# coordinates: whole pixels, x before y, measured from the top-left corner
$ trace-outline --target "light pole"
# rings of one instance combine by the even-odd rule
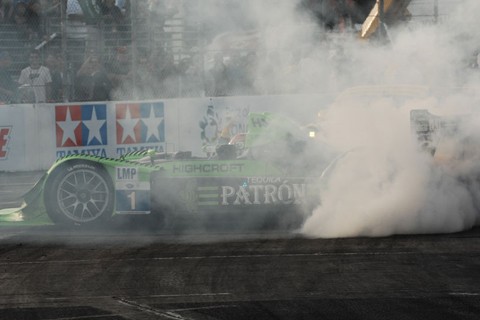
[[[384,0],[378,0],[379,2],[379,27],[380,37],[382,41],[384,41],[386,37],[386,31],[384,27],[385,20],[384,11]]]
[[[63,62],[62,66],[62,70],[63,74],[62,80],[63,102],[69,102],[70,96],[69,78],[68,74],[70,61],[67,60],[68,57],[67,52],[66,25],[66,12],[67,0],[62,0],[61,3],[61,22],[60,20],[61,26],[61,53]]]

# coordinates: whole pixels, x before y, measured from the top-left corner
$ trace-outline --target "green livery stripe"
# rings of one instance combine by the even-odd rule
[[[210,187],[198,187],[198,190],[203,191],[213,190],[217,191],[219,187],[217,186],[214,186]]]
[[[204,201],[200,202],[199,200],[198,205],[208,206],[209,205],[219,205],[219,202],[217,201]]]
[[[217,198],[220,196],[217,194],[198,194],[199,198]]]
[[[209,198],[214,198],[218,199],[219,196],[218,191],[219,187],[217,186],[206,186],[202,187],[198,187],[197,194],[200,199],[202,199],[202,198],[206,200]],[[219,205],[219,201],[199,201],[198,204],[200,206],[210,206]],[[210,193],[201,193],[202,191],[205,192],[210,192]],[[213,191],[217,192],[215,193],[211,193]]]

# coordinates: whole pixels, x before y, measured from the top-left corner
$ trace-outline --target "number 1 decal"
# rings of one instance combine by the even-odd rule
[[[116,203],[115,208],[117,214],[150,214],[150,182],[144,181],[136,181],[134,182],[130,179],[121,180],[120,178],[128,176],[138,176],[138,171],[134,171],[133,169],[123,171],[123,166],[120,171],[117,167],[117,175],[115,199]],[[118,175],[122,175],[119,179]]]
[[[129,196],[128,194],[127,198],[130,198],[131,202],[131,210],[135,210],[136,209],[135,204],[135,191],[133,191]]]

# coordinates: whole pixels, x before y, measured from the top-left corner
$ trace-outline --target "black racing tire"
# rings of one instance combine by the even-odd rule
[[[298,208],[297,208],[284,213],[280,218],[278,222],[278,224],[279,230],[286,231],[295,231],[300,229],[304,223],[305,221],[305,216],[304,211]]]
[[[290,209],[284,209],[280,211],[271,212],[266,215],[265,219],[261,228],[262,230],[273,231],[273,230],[282,232],[287,231],[294,231],[300,229],[303,224],[305,220],[305,214],[303,209],[299,208],[292,208]]]
[[[162,213],[153,213],[146,215],[127,215],[121,217],[117,216],[113,219],[114,221],[115,227],[131,231],[143,231],[149,233],[155,233],[160,232],[171,231],[170,226],[170,215]]]
[[[91,161],[83,160],[72,160],[64,163],[55,168],[46,183],[44,191],[44,201],[48,216],[55,224],[75,225],[103,226],[105,222],[111,218],[114,210],[114,199],[115,189],[111,178],[103,165]]]

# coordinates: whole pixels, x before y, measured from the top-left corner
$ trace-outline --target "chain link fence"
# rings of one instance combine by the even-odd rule
[[[448,21],[448,18],[451,14],[457,7],[465,4],[465,0],[412,0],[408,8],[411,18],[411,22],[414,24],[426,24],[443,23]]]
[[[7,52],[11,61],[10,70],[13,81],[17,82],[22,70],[32,65],[31,56],[32,51],[39,52],[42,64],[50,70],[51,84],[48,89],[44,83],[27,83],[14,95],[2,95],[3,102],[39,102],[34,89],[39,86],[46,89],[46,101],[70,101],[143,100],[185,97],[273,94],[316,92],[320,89],[329,90],[328,84],[332,79],[320,80],[309,86],[300,81],[302,67],[299,63],[308,47],[293,50],[289,48],[271,50],[262,45],[268,31],[256,31],[206,34],[205,21],[199,21],[194,14],[202,4],[201,0],[155,1],[127,1],[123,8],[116,7],[114,0],[98,1],[98,7],[87,8],[80,6],[83,11],[92,11],[88,19],[78,17],[79,6],[73,7],[71,0],[55,0],[19,2],[5,6],[9,1],[0,1],[0,11],[3,21],[0,25],[0,47],[2,52]],[[413,24],[442,22],[462,0],[413,0],[408,7]],[[336,47],[333,31],[327,36],[320,33],[313,36],[317,41]],[[303,72],[315,73],[308,65],[303,65]],[[296,26],[302,34],[302,29],[310,25]],[[317,78],[326,78],[320,73]]]

